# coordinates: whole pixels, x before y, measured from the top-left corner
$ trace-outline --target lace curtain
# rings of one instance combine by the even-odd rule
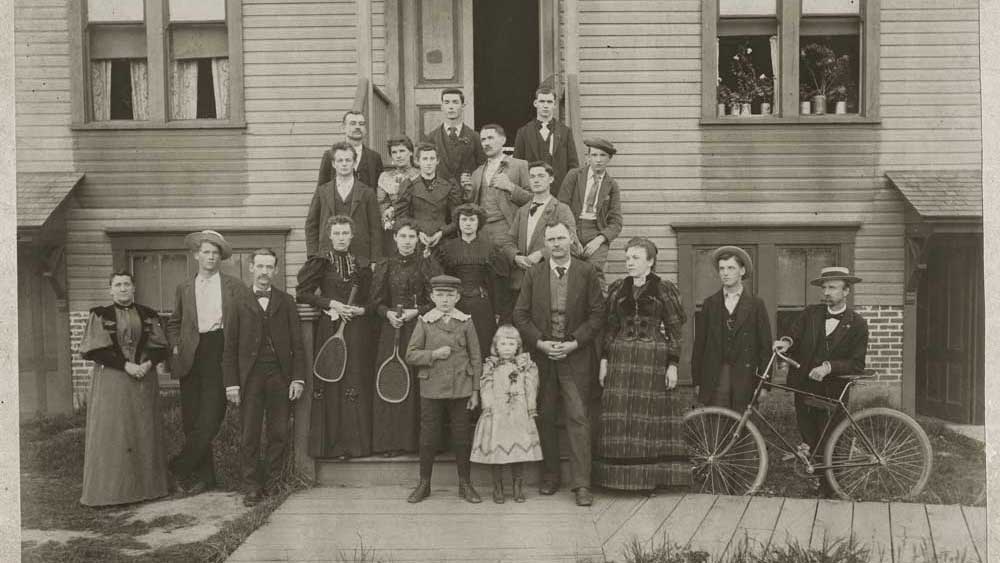
[[[173,62],[172,67],[170,86],[170,96],[171,118],[178,120],[197,119],[197,106],[198,64],[196,60],[178,60]]]
[[[770,36],[769,40],[770,44],[770,55],[772,68],[773,86],[772,115],[780,115],[780,105],[781,91],[780,87],[779,48],[778,36]]]
[[[110,119],[111,97],[111,60],[93,60],[91,65],[92,112],[94,121],[106,121]]]
[[[228,105],[230,81],[229,76],[229,62],[228,58],[212,58],[213,84],[217,119],[227,119],[229,115],[229,109]]]
[[[149,120],[148,93],[148,66],[146,60],[132,60],[130,63],[130,75],[131,83],[133,120]]]

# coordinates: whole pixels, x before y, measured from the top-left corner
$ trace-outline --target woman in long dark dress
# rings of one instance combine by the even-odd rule
[[[382,320],[375,366],[380,366],[394,351],[395,329],[400,328],[399,347],[401,356],[405,356],[405,351],[418,317],[435,306],[430,300],[430,279],[441,272],[434,258],[425,258],[418,250],[418,232],[412,219],[402,218],[396,221],[395,244],[398,251],[376,264],[370,307]],[[408,397],[402,403],[390,403],[381,399],[376,393],[373,399],[373,435],[372,450],[390,457],[407,452],[416,452],[419,444],[419,397],[417,371],[410,367],[410,389]]]
[[[488,236],[478,236],[485,225],[485,212],[477,204],[467,203],[457,207],[453,214],[453,222],[459,226],[459,237],[444,240],[433,251],[445,273],[461,279],[460,299],[455,308],[472,316],[481,350],[490,350],[497,325],[496,316],[500,317],[501,323],[510,322],[511,309],[507,262],[506,258]]]
[[[306,262],[298,273],[297,301],[318,307],[323,313],[318,321],[314,349],[317,354],[328,338],[335,333],[340,323],[347,322],[344,333],[348,357],[344,378],[337,382],[329,382],[318,379],[314,382],[310,426],[309,455],[316,458],[338,458],[342,460],[371,455],[373,367],[370,342],[372,331],[365,307],[356,304],[366,304],[371,283],[371,269],[358,266],[356,259],[348,250],[353,234],[353,222],[349,217],[337,215],[329,219],[326,227],[333,249],[325,256],[313,257]]]
[[[85,454],[81,503],[88,506],[101,506],[131,503],[161,497],[168,493],[168,480],[159,405],[159,392],[156,365],[168,357],[167,341],[156,310],[134,303],[134,280],[129,272],[115,272],[110,278],[111,305],[92,308],[79,349],[83,358],[94,362],[88,408],[85,439]]]
[[[683,439],[682,417],[693,396],[688,389],[675,389],[681,344],[682,328],[686,319],[676,285],[653,274],[657,251],[655,245],[645,238],[634,238],[628,242],[626,249],[626,268],[628,275],[609,286],[606,310],[608,314],[599,377],[603,389],[599,427],[594,447],[593,481],[604,487],[627,490],[652,490],[659,486],[687,485],[690,478],[690,468]]]

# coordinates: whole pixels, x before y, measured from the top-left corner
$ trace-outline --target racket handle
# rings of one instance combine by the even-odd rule
[[[352,285],[352,286],[347,303],[347,305],[353,305],[355,299],[360,288],[356,285]]]

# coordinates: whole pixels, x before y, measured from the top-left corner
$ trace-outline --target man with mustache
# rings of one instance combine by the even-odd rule
[[[480,133],[480,141],[487,160],[473,172],[468,182],[463,184],[465,201],[479,205],[486,212],[486,225],[482,228],[495,244],[502,244],[502,237],[507,233],[519,207],[531,200],[528,162],[504,154],[503,149],[506,139],[506,134],[502,126],[495,124],[487,124],[482,127]]]
[[[344,114],[342,120],[344,131],[344,141],[355,148],[355,159],[353,163],[353,169],[355,176],[360,183],[368,187],[375,187],[383,169],[382,156],[376,151],[371,149],[363,144],[366,133],[366,120],[363,113],[355,110],[350,110]],[[322,186],[333,179],[334,148],[324,151],[319,171],[317,186]]]

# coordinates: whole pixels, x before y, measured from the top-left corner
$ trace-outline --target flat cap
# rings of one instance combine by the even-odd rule
[[[430,283],[432,289],[453,289],[458,290],[461,285],[461,279],[448,275],[438,275],[431,278]]]
[[[584,140],[583,142],[586,146],[599,149],[611,156],[615,155],[617,151],[613,144],[608,140],[598,137],[591,137]]]

